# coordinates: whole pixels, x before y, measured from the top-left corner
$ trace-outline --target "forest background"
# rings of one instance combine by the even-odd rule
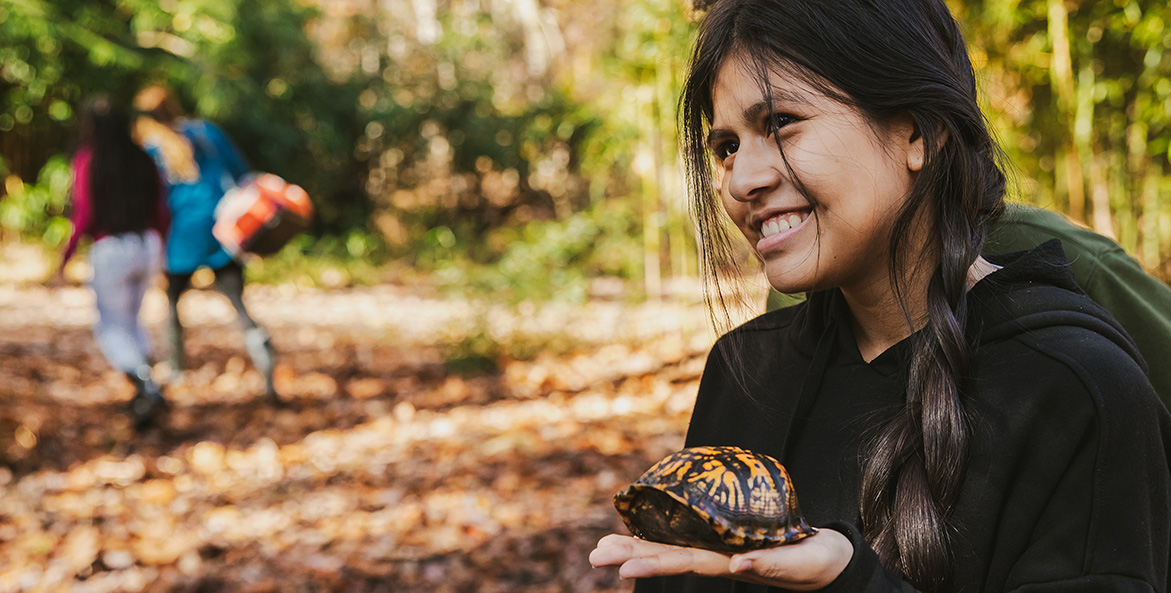
[[[697,21],[685,0],[0,0],[0,455],[0,591],[250,592],[617,593],[631,589],[612,569],[591,569],[586,558],[600,536],[622,530],[612,495],[681,443],[714,335],[696,283],[697,258],[676,152],[675,103]],[[278,403],[265,398],[263,380],[245,359],[231,306],[210,291],[192,290],[182,301],[190,367],[176,377],[157,367],[171,406],[155,427],[136,432],[124,410],[133,388],[98,353],[90,331],[95,316],[85,257],[74,258],[67,286],[45,285],[66,236],[75,115],[88,96],[105,92],[127,101],[143,85],[163,81],[177,90],[188,112],[221,123],[258,170],[274,172],[308,189],[320,213],[312,228],[276,255],[249,262],[246,300],[276,346]],[[1013,199],[1054,208],[1116,239],[1154,274],[1171,278],[1171,6],[1157,0],[970,0],[951,4],[969,38],[986,112],[1012,162]],[[156,286],[144,301],[143,320],[160,341],[167,300]]]
[[[695,246],[683,196],[675,133],[675,101],[696,25],[688,0],[595,1],[543,0],[0,0],[0,220],[4,241],[34,242],[53,250],[67,237],[68,162],[77,110],[86,97],[102,91],[127,100],[143,84],[163,80],[178,90],[190,112],[223,124],[258,170],[272,171],[308,189],[321,214],[312,230],[280,254],[248,269],[254,280],[272,279],[331,287],[425,276],[437,285],[517,302],[529,299],[583,301],[594,278],[624,278],[637,296],[656,297],[671,279],[695,275]],[[951,4],[968,34],[988,116],[1014,165],[1014,199],[1056,209],[1117,240],[1150,271],[1165,279],[1171,276],[1171,27],[1171,6],[1157,0],[970,0]]]

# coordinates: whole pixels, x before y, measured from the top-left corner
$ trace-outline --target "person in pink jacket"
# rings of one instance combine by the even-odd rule
[[[147,332],[138,319],[144,294],[160,269],[162,239],[169,222],[161,179],[152,158],[134,142],[131,136],[129,117],[124,108],[106,96],[98,96],[88,102],[81,113],[78,148],[73,159],[72,216],[73,231],[62,256],[57,278],[62,278],[65,265],[75,253],[82,237],[94,239],[89,255],[93,271],[91,286],[94,292],[98,316],[94,331],[97,344],[110,365],[124,373],[137,389],[129,409],[137,427],[145,427],[166,403],[151,376],[152,346]]]

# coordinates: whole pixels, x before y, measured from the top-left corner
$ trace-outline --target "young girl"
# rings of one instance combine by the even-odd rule
[[[792,590],[976,592],[1166,591],[1171,533],[1170,417],[1153,393],[1141,358],[1117,323],[1079,290],[1056,242],[990,261],[979,257],[987,225],[1002,211],[1005,185],[998,154],[977,104],[975,79],[962,36],[943,0],[721,0],[714,5],[701,27],[681,105],[690,181],[711,277],[725,267],[730,247],[719,218],[725,216],[750,241],[772,286],[783,293],[810,292],[808,302],[760,316],[722,337],[709,357],[685,445],[736,445],[774,456],[787,466],[808,522],[821,530],[798,544],[732,556],[612,535],[602,539],[590,557],[594,565],[617,565],[623,578],[640,577],[635,591],[764,591],[768,585]]]
[[[185,117],[170,89],[151,85],[135,97],[135,107],[141,112],[136,131],[140,140],[165,174],[173,220],[170,231],[165,260],[169,309],[168,335],[171,346],[171,367],[177,373],[185,366],[183,329],[178,312],[179,297],[187,290],[194,272],[202,266],[214,270],[216,288],[231,301],[243,330],[245,347],[257,368],[265,378],[268,397],[276,399],[273,376],[276,355],[267,334],[250,316],[243,302],[244,275],[243,266],[226,251],[212,234],[216,208],[223,195],[248,173],[248,165],[222,129],[207,121]]]
[[[159,270],[160,237],[165,231],[168,219],[160,178],[151,158],[131,140],[129,117],[121,106],[102,95],[89,101],[81,111],[78,149],[73,159],[72,214],[73,232],[62,255],[58,276],[62,275],[66,264],[75,252],[80,239],[86,235],[94,238],[89,258],[93,269],[92,283],[99,317],[94,331],[97,344],[110,365],[125,373],[136,387],[136,395],[130,406],[137,425],[145,425],[164,402],[150,374],[151,341],[138,319],[143,297]]]

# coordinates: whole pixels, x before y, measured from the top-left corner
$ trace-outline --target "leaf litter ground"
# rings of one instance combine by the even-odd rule
[[[262,380],[245,356],[228,302],[214,293],[193,290],[180,305],[187,326],[189,369],[166,388],[172,406],[157,425],[136,434],[124,412],[132,388],[107,366],[91,340],[92,295],[80,286],[50,290],[28,282],[0,286],[0,591],[332,591],[481,592],[626,591],[613,569],[591,569],[586,558],[599,536],[625,531],[613,510],[611,496],[658,459],[680,446],[711,337],[703,309],[692,301],[631,306],[614,302],[506,309],[436,297],[401,287],[316,291],[251,285],[245,299],[281,354],[276,378],[281,402],[262,398]],[[476,375],[451,374],[439,345],[457,343],[474,332],[498,341],[560,344],[527,360],[503,360],[497,370]],[[165,302],[157,288],[148,294],[143,316],[158,340]]]

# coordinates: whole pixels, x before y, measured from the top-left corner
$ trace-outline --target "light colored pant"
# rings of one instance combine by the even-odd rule
[[[91,285],[95,294],[98,319],[94,332],[98,346],[109,363],[118,370],[130,373],[135,372],[148,364],[152,349],[148,333],[140,324],[138,318],[143,298],[161,264],[161,243],[155,231],[149,230],[142,234],[128,233],[105,237],[95,242],[90,250],[90,259],[93,270]]]

